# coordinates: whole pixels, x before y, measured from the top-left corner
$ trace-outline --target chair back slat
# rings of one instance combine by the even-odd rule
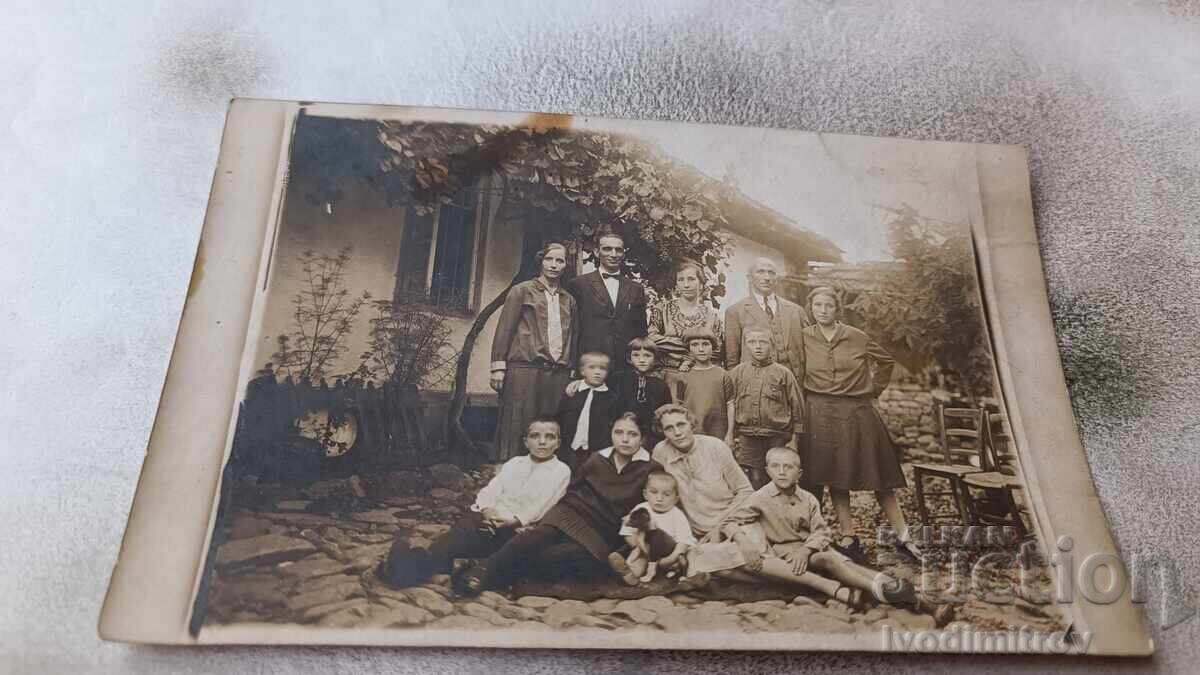
[[[997,412],[985,411],[984,446],[984,455],[988,465],[986,470],[999,472],[1006,475],[1017,476],[1019,466],[1012,437],[1008,430],[1006,421],[1003,415]]]
[[[982,445],[982,411],[973,408],[939,407],[938,412],[939,429],[943,461],[948,464],[968,464],[981,467],[979,456]]]

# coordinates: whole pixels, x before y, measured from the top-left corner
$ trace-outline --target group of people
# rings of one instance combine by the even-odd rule
[[[547,578],[617,573],[626,583],[639,584],[663,569],[689,583],[704,583],[710,574],[796,583],[857,606],[867,597],[883,603],[912,595],[911,588],[867,567],[850,508],[850,490],[873,490],[898,538],[897,552],[916,557],[894,490],[905,485],[897,451],[871,402],[888,385],[895,361],[863,332],[838,321],[842,299],[832,288],[815,288],[808,296],[808,311],[776,294],[780,272],[770,259],[755,259],[747,273],[752,294],[728,307],[723,321],[703,300],[706,276],[701,265],[686,261],[677,268],[675,294],[649,309],[643,286],[622,273],[626,245],[619,235],[604,234],[595,249],[596,270],[562,283],[568,252],[562,244],[549,244],[539,252],[540,276],[511,288],[499,319],[491,352],[491,385],[500,395],[496,450],[503,467],[477,498],[471,513],[425,551],[395,545],[382,569],[385,579],[402,586],[450,569],[455,558],[479,561],[454,573],[454,590],[467,596],[510,584],[525,575]],[[828,487],[837,514],[838,532],[832,532],[821,515],[820,500]],[[651,556],[645,530],[660,530],[668,543]]]

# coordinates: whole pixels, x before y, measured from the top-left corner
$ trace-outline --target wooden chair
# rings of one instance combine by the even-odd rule
[[[1023,484],[1020,478],[1015,449],[1003,415],[999,412],[982,409],[981,414],[983,422],[983,439],[981,457],[985,471],[964,476],[962,480],[962,487],[972,524],[1012,526],[1019,538],[1025,538],[1029,531],[1021,514],[1021,510],[1014,497],[1014,492],[1023,490]]]
[[[939,406],[937,412],[943,461],[939,463],[912,463],[914,482],[914,493],[922,525],[927,525],[936,518],[947,519],[951,516],[932,516],[927,499],[934,497],[951,497],[957,510],[958,522],[966,524],[971,522],[971,512],[967,500],[969,496],[963,483],[964,477],[983,471],[981,456],[983,437],[983,413],[980,409]],[[938,479],[946,482],[948,489],[931,491],[926,489],[925,479]]]

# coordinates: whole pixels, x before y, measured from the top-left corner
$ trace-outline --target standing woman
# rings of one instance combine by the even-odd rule
[[[839,322],[841,299],[831,287],[817,287],[808,294],[809,309],[816,323],[802,330],[805,364],[803,386],[807,403],[806,428],[810,436],[802,457],[804,483],[819,492],[829,487],[841,534],[835,547],[859,563],[866,556],[855,530],[850,505],[850,490],[872,490],[889,523],[899,536],[897,552],[914,559],[919,553],[910,540],[907,525],[894,490],[906,486],[898,451],[872,402],[889,385],[895,362],[891,355],[861,330]]]
[[[500,394],[494,461],[503,462],[524,452],[523,438],[529,423],[535,418],[555,415],[563,391],[568,382],[578,336],[577,312],[574,298],[561,287],[561,278],[568,262],[566,246],[553,241],[542,248],[536,256],[540,271],[538,277],[515,285],[509,292],[499,318],[491,349],[491,387]]]
[[[678,400],[677,384],[692,365],[685,336],[690,332],[711,332],[717,339],[717,344],[724,344],[723,325],[717,311],[702,301],[706,283],[705,274],[700,264],[691,260],[685,260],[679,264],[676,270],[676,280],[673,297],[664,298],[652,309],[648,329],[648,336],[659,348],[664,379],[670,389],[672,396]],[[721,363],[723,356],[716,352],[712,359],[714,363]]]

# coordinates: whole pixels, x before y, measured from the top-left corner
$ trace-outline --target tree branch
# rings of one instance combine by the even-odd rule
[[[469,436],[462,424],[461,416],[465,407],[468,372],[475,343],[490,317],[503,305],[511,289],[521,281],[522,273],[521,264],[508,285],[480,310],[463,340],[462,347],[458,355],[452,387],[452,395],[446,418],[444,433],[448,446],[462,448],[466,455],[487,461],[487,456]],[[507,224],[507,207],[510,188],[508,177],[505,173],[500,173],[502,188],[496,213],[496,221]]]

